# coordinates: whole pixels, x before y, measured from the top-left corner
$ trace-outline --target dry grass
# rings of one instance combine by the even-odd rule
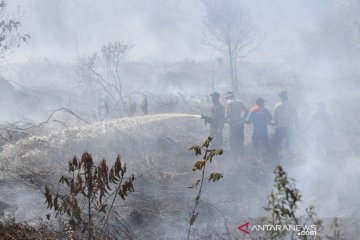
[[[34,225],[30,225],[24,222],[20,223],[15,222],[15,218],[11,218],[6,220],[3,224],[0,225],[0,240],[33,240],[37,239],[46,240],[55,240],[64,238],[62,231],[56,231],[46,224],[42,223]]]

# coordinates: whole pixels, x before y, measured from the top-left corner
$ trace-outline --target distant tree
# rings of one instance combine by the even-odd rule
[[[114,42],[103,45],[101,49],[101,53],[96,52],[91,55],[91,57],[83,58],[79,58],[79,62],[77,71],[81,79],[81,81],[88,90],[90,90],[96,99],[98,104],[97,109],[97,114],[100,120],[104,120],[111,114],[122,115],[127,112],[131,100],[129,95],[124,95],[124,82],[121,76],[120,67],[129,51],[131,46],[118,42]]]
[[[7,4],[5,0],[1,0],[0,3],[0,58],[4,58],[7,52],[11,49],[17,47],[19,47],[22,42],[26,42],[30,37],[30,35],[28,34],[23,34],[19,33],[18,29],[21,27],[21,21],[15,18],[7,18]]]
[[[226,56],[228,60],[231,81],[230,86],[234,92],[238,92],[238,86],[237,69],[238,67],[238,59],[247,55],[251,51],[256,49],[255,32],[250,27],[243,9],[244,8],[243,1],[239,0],[228,0],[224,1],[212,0],[202,0],[205,11],[204,24],[207,30],[205,44],[215,49]]]

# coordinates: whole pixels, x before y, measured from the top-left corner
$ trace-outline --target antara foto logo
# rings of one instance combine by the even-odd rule
[[[249,226],[249,222],[246,223],[239,226],[238,227],[237,229],[247,234],[249,234],[249,230],[248,232]]]

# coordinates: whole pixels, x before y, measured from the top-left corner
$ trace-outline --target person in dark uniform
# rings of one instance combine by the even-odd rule
[[[244,143],[244,124],[249,111],[242,102],[236,99],[234,93],[229,91],[225,99],[227,100],[226,105],[226,112],[225,117],[226,121],[229,125],[229,137],[230,147],[233,157],[237,159],[243,151]]]
[[[269,110],[265,107],[265,100],[262,98],[258,98],[256,101],[256,106],[251,109],[250,112],[249,119],[248,117],[247,123],[252,124],[253,126],[252,142],[254,147],[256,150],[261,149],[267,150],[269,141],[268,136],[268,130],[267,125],[271,123],[272,119],[272,115]]]
[[[201,118],[204,119],[205,123],[210,125],[210,136],[214,139],[211,143],[211,147],[216,148],[221,148],[223,143],[223,131],[225,119],[225,110],[224,106],[220,103],[220,94],[217,92],[213,92],[213,93],[209,95],[211,96],[213,105],[211,109],[211,111],[210,115],[201,115]]]
[[[211,109],[210,120],[210,134],[213,138],[213,142],[212,144],[214,148],[221,148],[223,143],[223,131],[225,119],[225,110],[224,106],[220,103],[220,94],[217,92],[213,92],[213,93],[209,95],[211,96],[213,105]]]
[[[148,101],[146,96],[144,96],[144,98],[140,106],[141,110],[143,114],[144,115],[148,115]]]

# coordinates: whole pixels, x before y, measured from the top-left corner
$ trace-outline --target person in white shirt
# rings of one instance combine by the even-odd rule
[[[286,149],[289,157],[293,157],[294,131],[297,126],[297,113],[296,109],[288,100],[287,91],[283,91],[279,93],[280,103],[276,104],[274,112],[274,117],[275,133],[273,137],[271,146],[272,154],[273,159],[278,160],[279,156],[279,151],[280,153],[282,143],[285,142],[286,144]]]
[[[237,100],[233,92],[227,92],[225,108],[225,117],[226,121],[229,125],[229,137],[230,149],[234,159],[238,159],[243,151],[244,145],[244,124],[246,121],[247,116],[249,112],[248,108],[244,105],[241,101]]]

